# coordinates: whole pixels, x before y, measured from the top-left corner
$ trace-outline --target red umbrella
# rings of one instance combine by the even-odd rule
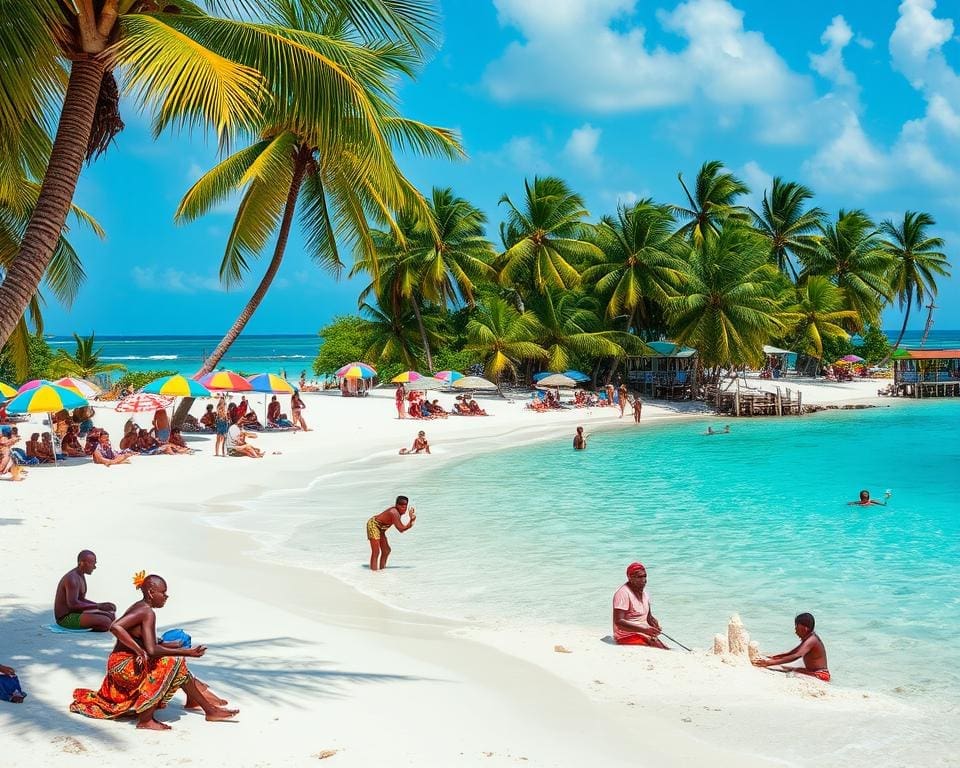
[[[173,403],[175,398],[159,395],[140,392],[128,396],[119,401],[115,409],[117,412],[149,412],[169,408]]]

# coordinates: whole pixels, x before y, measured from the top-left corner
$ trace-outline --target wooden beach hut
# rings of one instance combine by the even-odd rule
[[[646,342],[649,352],[642,355],[630,357],[626,360],[628,386],[649,397],[673,400],[686,400],[693,399],[698,391],[698,356],[696,350],[667,341]]]
[[[902,349],[894,353],[892,357],[894,374],[894,382],[891,394],[900,397],[928,398],[960,396],[960,349],[941,349],[906,350]]]
[[[791,356],[796,356],[796,352],[782,349],[769,345],[764,345],[763,350],[765,358],[764,372],[768,372],[770,378],[781,378],[787,374]]]

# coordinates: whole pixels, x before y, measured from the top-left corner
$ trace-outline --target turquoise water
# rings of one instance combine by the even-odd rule
[[[222,338],[218,336],[141,336],[135,337],[97,336],[96,346],[102,349],[102,360],[123,364],[129,371],[158,370],[170,370],[191,375],[199,369],[205,356],[211,352]],[[299,378],[301,371],[307,370],[308,378],[312,378],[312,364],[320,344],[319,336],[309,335],[253,336],[240,335],[220,365],[246,373],[279,373],[283,368],[291,379]],[[63,348],[72,353],[75,348],[73,336],[55,336],[46,340],[53,349]]]
[[[395,463],[373,475],[366,470],[344,473],[305,492],[279,494],[260,501],[244,527],[269,519],[275,554],[283,560],[328,571],[388,601],[414,609],[481,620],[568,623],[596,628],[598,639],[609,632],[611,594],[623,580],[623,566],[638,558],[648,566],[654,610],[667,632],[685,644],[705,649],[735,611],[766,653],[793,647],[793,615],[804,610],[815,614],[837,683],[957,705],[960,653],[956,641],[960,624],[960,521],[956,469],[960,455],[960,403],[940,401],[861,411],[830,412],[800,419],[733,421],[730,435],[704,436],[705,421],[598,432],[586,452],[572,452],[569,438],[487,453],[425,472],[429,464]],[[418,524],[409,534],[392,536],[395,568],[373,581],[363,565],[368,555],[362,523],[402,491],[418,509]],[[847,507],[862,487],[881,499],[885,488],[894,491],[889,507]]]

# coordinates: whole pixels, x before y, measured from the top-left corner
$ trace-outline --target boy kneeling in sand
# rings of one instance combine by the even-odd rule
[[[814,632],[815,620],[811,613],[801,613],[795,617],[795,633],[801,639],[801,643],[791,650],[787,652],[769,657],[755,659],[752,663],[756,666],[773,668],[774,671],[789,672],[812,676],[826,682],[830,682],[830,674],[828,670],[825,647],[818,635]],[[777,666],[787,664],[803,657],[804,667]]]

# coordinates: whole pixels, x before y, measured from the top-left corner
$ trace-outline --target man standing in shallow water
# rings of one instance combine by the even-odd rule
[[[93,573],[97,566],[97,557],[92,551],[84,550],[77,555],[77,566],[62,577],[58,584],[55,597],[54,611],[57,625],[69,629],[89,629],[99,632],[107,632],[115,618],[116,606],[112,603],[97,603],[86,599],[87,582],[85,577]]]
[[[791,650],[787,652],[764,658],[756,659],[752,662],[755,666],[772,668],[776,671],[789,673],[791,672],[815,677],[825,682],[830,682],[830,674],[828,668],[825,647],[818,635],[814,632],[815,620],[811,613],[801,613],[795,617],[795,633],[801,639],[801,643]],[[804,667],[795,667],[781,666],[803,657]]]
[[[587,446],[587,435],[584,434],[582,425],[576,428],[576,433],[573,439],[573,448],[576,450],[584,450]]]
[[[397,496],[395,505],[372,517],[366,522],[366,533],[371,548],[370,563],[370,571],[385,569],[391,550],[385,533],[391,526],[395,526],[400,533],[410,529],[415,522],[416,518],[415,508],[411,507],[409,511],[409,523],[403,524],[401,517],[407,510],[409,499],[405,496]]]
[[[616,591],[613,600],[613,638],[618,645],[642,645],[667,650],[667,646],[658,638],[661,633],[660,624],[650,611],[650,600],[646,589],[647,573],[642,563],[635,562],[626,568],[627,582]]]

